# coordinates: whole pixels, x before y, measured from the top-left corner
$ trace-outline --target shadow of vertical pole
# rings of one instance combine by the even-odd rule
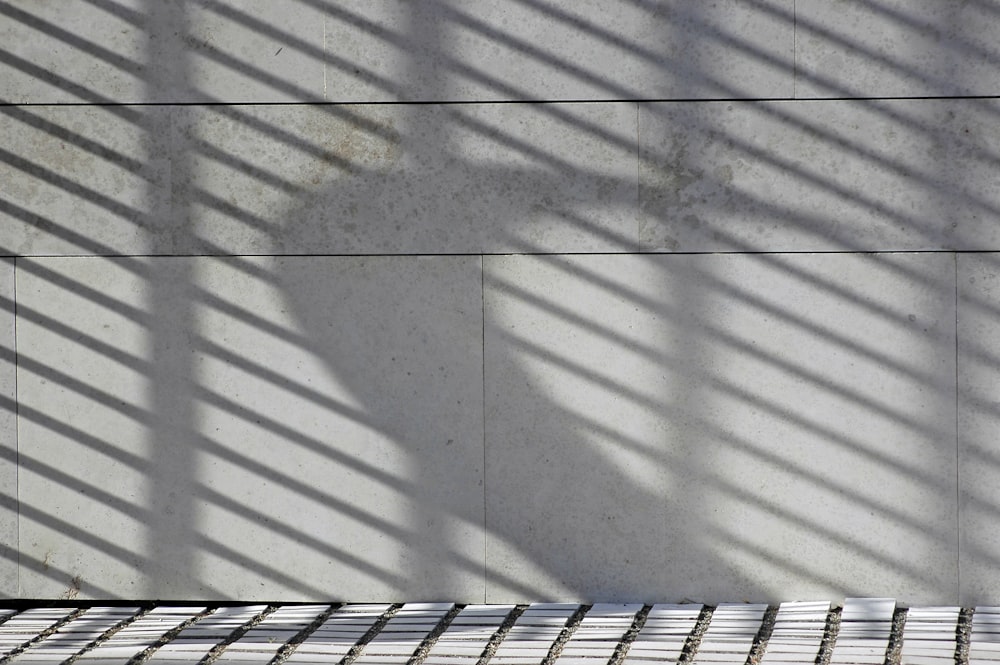
[[[417,535],[415,542],[424,544],[413,555],[417,559],[420,573],[437,577],[437,589],[450,589],[454,587],[453,573],[454,560],[441,562],[441,556],[450,556],[457,548],[448,527],[446,494],[436,482],[431,460],[418,453],[407,451],[411,457],[415,474],[414,486],[421,495],[414,498],[410,529]],[[407,33],[412,45],[404,66],[402,74],[404,99],[424,99],[441,100],[448,99],[445,77],[434,77],[429,81],[423,80],[422,72],[436,72],[435,63],[444,62],[448,30],[444,22],[441,0],[406,4],[407,18]],[[426,106],[409,106],[404,122],[403,132],[404,142],[409,138],[414,146],[447,146],[450,141],[444,128],[447,124],[439,122],[426,122]],[[423,437],[433,436],[432,432],[424,432]],[[463,443],[472,446],[482,441]],[[415,155],[422,162],[423,156]]]
[[[945,245],[941,249],[951,249],[954,266],[954,300],[955,386],[954,423],[956,512],[954,528],[955,556],[955,587],[952,594],[943,589],[941,596],[957,604],[975,604],[979,600],[966,591],[970,588],[969,580],[963,580],[963,561],[969,542],[964,523],[967,497],[971,493],[963,485],[963,454],[968,455],[968,444],[963,442],[962,400],[968,397],[963,394],[963,352],[960,321],[965,286],[960,282],[961,258],[955,249],[975,248],[977,244],[963,230],[968,227],[962,223],[955,210],[946,208],[939,212],[944,219],[952,218],[945,232],[952,233],[951,246]],[[969,169],[967,160],[976,158],[975,149],[964,151],[951,165],[940,159],[935,164],[940,182],[948,183],[956,191],[961,191],[964,183],[975,181],[974,169]],[[965,89],[971,82],[967,75],[968,69],[954,50],[948,49],[945,67],[957,89]],[[963,28],[970,28],[968,7],[948,15],[947,32],[958,36],[968,34]],[[959,123],[977,115],[974,110],[982,108],[980,101],[967,101],[964,116],[958,118]],[[941,133],[945,135],[950,131],[957,135],[956,127],[944,127]],[[976,138],[974,132],[968,139],[968,147],[975,145]],[[963,133],[968,134],[969,130],[967,126]]]
[[[678,468],[672,469],[677,480],[665,493],[668,502],[674,506],[694,505],[696,514],[685,515],[686,510],[665,511],[671,560],[675,561],[668,587],[673,593],[702,598],[724,597],[732,577],[721,556],[724,549],[715,549],[701,523],[714,520],[717,496],[709,490],[716,485],[711,459],[719,454],[720,444],[702,431],[670,441],[657,441],[664,453],[673,453]],[[671,293],[669,299],[683,320],[671,322],[674,337],[668,352],[685,361],[675,369],[663,403],[672,405],[690,423],[715,421],[712,405],[715,395],[701,376],[705,369],[713,367],[712,350],[701,330],[702,325],[710,329],[715,322],[706,321],[713,292],[698,275],[702,257],[666,254],[660,263],[664,280],[663,288]],[[668,13],[663,25],[665,44],[683,43],[690,38],[684,29],[685,23],[704,26],[711,19],[702,3],[683,4],[681,12]],[[683,70],[698,89],[705,78],[712,78],[697,49],[687,47]],[[703,179],[713,179],[712,171],[700,162],[701,156],[694,154],[694,165],[676,164],[678,178],[688,166]],[[678,135],[697,135],[710,121],[684,114],[691,122],[677,131]],[[739,590],[746,597],[760,597],[762,589],[748,585]],[[688,504],[684,497],[701,497]],[[706,571],[712,582],[706,584]]]
[[[151,409],[149,503],[150,515],[148,553],[151,569],[147,571],[145,597],[190,597],[199,591],[194,547],[196,534],[194,495],[196,467],[193,430],[192,365],[189,337],[192,331],[192,307],[188,297],[192,266],[191,258],[153,259],[147,285],[151,343],[150,405]],[[184,3],[179,0],[146,0],[145,7],[148,35],[147,100],[154,103],[167,101],[190,88],[185,43],[187,28]],[[149,248],[154,256],[187,251],[193,237],[190,215],[191,158],[184,145],[171,142],[169,196],[150,195]],[[173,126],[185,126],[181,122],[186,106],[168,108],[149,107],[148,128],[150,142],[172,136]]]

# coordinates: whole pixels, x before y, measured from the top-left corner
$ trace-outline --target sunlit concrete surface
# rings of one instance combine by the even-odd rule
[[[992,220],[1000,206],[993,182],[998,147],[991,128],[997,110],[994,103],[927,100],[918,102],[811,102],[746,105],[672,103],[641,106],[639,114],[640,161],[637,166],[635,108],[626,104],[525,106],[208,107],[180,114],[157,108],[136,110],[135,124],[122,119],[123,109],[5,107],[3,124],[15,139],[2,170],[11,186],[3,208],[3,245],[19,253],[396,253],[540,251],[734,251],[994,249],[999,239]],[[171,180],[172,164],[191,153],[190,181]],[[169,139],[146,139],[145,128],[160,120]],[[189,191],[194,209],[179,203]]]
[[[959,402],[958,438],[959,446],[961,557],[961,596],[964,602],[982,603],[1000,594],[996,572],[1000,556],[1000,532],[996,527],[1000,512],[1000,500],[992,489],[1000,480],[1000,456],[998,452],[997,435],[1000,418],[1000,361],[997,350],[997,340],[1000,335],[1000,256],[993,254],[966,254],[960,256],[958,264],[959,314],[958,322]]]
[[[796,46],[796,98],[857,96],[864,97],[995,95],[1000,84],[1000,44],[997,40],[1000,5],[992,1],[941,0],[934,2],[912,2],[905,0],[795,0]]]
[[[3,99],[18,103],[83,102],[135,102],[434,101],[619,99],[673,97],[791,97],[794,77],[792,0],[725,0],[710,4],[668,0],[617,3],[613,8],[598,0],[522,0],[506,3],[437,0],[409,5],[392,0],[345,4],[321,0],[196,0],[179,5],[138,0],[65,4],[8,0],[0,5],[0,40],[9,45],[0,59]],[[163,36],[183,43],[183,62],[159,47]],[[172,22],[185,34],[149,36]],[[149,91],[151,78],[162,83]]]
[[[747,104],[726,102],[641,104],[639,114],[641,246],[650,251],[791,251],[992,250],[1000,246],[1000,232],[996,223],[1000,202],[995,180],[1000,144],[994,130],[1000,113],[997,100],[856,100],[852,101],[789,101]]]
[[[329,0],[0,0],[0,388],[6,401],[0,412],[0,595],[18,598],[269,602],[438,602],[452,603],[748,601],[754,604],[878,595],[927,605],[997,604],[1000,589],[990,576],[998,555],[992,423],[996,391],[994,253],[1000,251],[997,117],[1000,1],[804,0],[448,0],[341,2]],[[353,606],[371,625],[390,609]],[[572,604],[534,610],[559,613],[580,618]]]
[[[10,259],[0,260],[0,351],[4,355],[0,360],[0,397],[3,401],[3,406],[0,410],[0,451],[3,461],[0,465],[0,491],[2,498],[0,502],[0,594],[9,597],[16,597],[18,584],[17,495],[17,444],[15,342],[14,291],[14,262]]]
[[[19,333],[21,594],[43,598],[81,589],[86,596],[191,598],[428,597],[483,598],[482,308],[479,257],[390,258],[372,257],[242,259],[61,257],[23,260],[19,269]],[[173,320],[185,316],[180,332],[148,307],[160,281],[184,283],[184,293],[166,294],[161,309]]]
[[[688,256],[486,257],[486,497],[489,566],[544,596],[652,600],[677,594],[720,602],[727,597],[778,599],[899,591],[919,603],[953,595],[956,576],[954,258],[946,254],[843,255],[732,255]],[[488,578],[488,600],[509,603],[525,592]]]
[[[204,107],[174,123],[175,149],[190,150],[196,201],[191,221],[200,246],[233,253],[337,253],[360,254],[517,252],[530,251],[627,251],[636,249],[636,114],[634,104],[352,106],[242,107]]]
[[[470,253],[505,251],[633,251],[637,249],[636,112],[634,104],[564,105],[348,106],[62,107],[0,107],[0,128],[12,138],[0,171],[9,188],[0,209],[0,245],[18,254],[265,253]]]
[[[3,107],[0,126],[12,139],[0,152],[7,194],[0,206],[0,246],[17,254],[194,253],[313,253],[362,254],[503,252],[766,251],[995,250],[1000,244],[996,219],[1000,206],[995,180],[1000,144],[994,129],[1000,109],[993,100],[819,101],[752,103],[723,102],[631,104],[110,107]]]
[[[154,216],[154,211],[166,210],[171,191],[171,135],[152,132],[153,127],[168,126],[170,110],[159,107],[103,107],[5,106],[0,109],[3,136],[9,137],[0,148],[0,171],[4,184],[4,197],[0,200],[1,242],[4,252],[22,255],[43,254],[144,254],[164,243],[153,243],[151,236],[170,237],[170,229],[176,226],[167,216]]]

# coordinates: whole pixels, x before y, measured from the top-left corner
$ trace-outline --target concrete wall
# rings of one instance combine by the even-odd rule
[[[997,602],[1000,553],[998,418],[1000,311],[1000,134],[1000,3],[822,0],[512,0],[508,2],[269,0],[2,0],[0,18],[0,283],[0,594],[9,597],[228,599],[704,601],[893,596],[912,603]]]

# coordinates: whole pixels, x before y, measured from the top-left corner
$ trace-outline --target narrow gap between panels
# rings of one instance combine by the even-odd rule
[[[1000,95],[900,95],[896,96],[838,96],[799,98],[792,96],[750,97],[732,98],[722,97],[700,98],[681,98],[643,97],[590,99],[584,98],[550,99],[530,99],[462,100],[457,99],[439,100],[394,100],[372,101],[357,100],[341,101],[310,100],[294,101],[230,101],[122,102],[1,102],[0,107],[173,107],[196,106],[200,107],[303,106],[446,106],[527,105],[553,105],[562,104],[589,105],[619,103],[724,103],[800,102],[840,102],[966,100],[989,100],[1000,99]]]
[[[704,256],[725,255],[729,256],[748,255],[884,255],[907,254],[945,254],[949,255],[978,254],[1000,252],[999,248],[995,250],[984,249],[970,250],[938,249],[896,249],[874,250],[841,249],[835,250],[749,250],[727,251],[549,251],[527,252],[417,252],[395,253],[287,253],[277,254],[269,253],[223,254],[219,253],[205,254],[137,254],[126,253],[106,254],[35,254],[28,256],[0,255],[0,258],[60,259],[85,258],[127,259],[188,258],[389,258],[454,257],[557,256],[638,256],[642,257],[665,256]]]
[[[955,484],[956,502],[955,524],[956,550],[956,592],[958,603],[962,603],[962,589],[961,568],[962,562],[961,483],[961,459],[960,450],[961,446],[960,431],[960,388],[959,379],[960,344],[959,313],[961,308],[959,282],[958,257],[955,253],[953,257],[954,277],[954,367],[954,392],[955,396],[954,413],[955,453],[955,468],[956,480]]]
[[[481,397],[482,417],[481,421],[482,431],[482,448],[483,454],[482,475],[483,519],[482,523],[484,535],[483,564],[483,602],[488,603],[489,577],[488,555],[489,539],[487,524],[487,492],[488,488],[487,467],[487,436],[486,432],[487,404],[486,371],[486,313],[485,290],[485,257],[480,256],[481,300],[481,368],[482,390]]]
[[[18,382],[19,376],[18,366],[19,362],[18,349],[18,295],[17,290],[18,264],[18,257],[13,257],[12,279],[13,323],[12,331],[13,337],[12,341],[14,361],[14,385],[14,454],[15,458],[14,479],[15,523],[16,528],[14,536],[16,551],[16,564],[15,577],[16,591],[19,596],[22,592],[21,581],[21,559],[22,549],[20,545],[20,456],[20,419],[19,415],[20,397]]]

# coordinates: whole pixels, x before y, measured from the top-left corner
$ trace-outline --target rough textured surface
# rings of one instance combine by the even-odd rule
[[[346,61],[339,72],[336,65],[327,68],[328,94],[334,96],[334,80],[341,89],[357,90],[368,99],[492,100],[509,99],[616,99],[672,97],[699,98],[791,95],[792,76],[792,3],[788,0],[770,0],[754,4],[732,0],[693,5],[678,0],[658,0],[618,4],[612,12],[600,1],[526,0],[509,3],[473,3],[438,1],[408,6],[383,1],[331,12],[327,30],[333,56]],[[363,52],[366,68],[349,79],[350,65]]]
[[[0,363],[0,455],[3,459],[0,463],[0,597],[16,597],[18,593],[17,559],[18,553],[17,522],[17,469],[15,464],[17,452],[16,391],[14,294],[15,286],[15,267],[13,259],[0,260]]]
[[[146,100],[144,86],[148,21],[142,10],[147,3],[142,0],[124,0],[112,3],[90,2],[67,4],[29,0],[9,0],[0,5],[0,41],[6,45],[0,57],[0,99],[14,103],[93,102],[133,102]]]
[[[633,104],[292,107],[7,107],[2,120],[14,139],[0,154],[0,172],[8,183],[8,196],[0,205],[0,249],[21,254],[206,253],[443,253],[631,251],[779,251],[996,250],[1000,245],[995,219],[1000,203],[993,181],[1000,142],[992,131],[998,108],[992,101],[925,100],[876,102],[666,103],[639,106],[639,161],[636,165],[636,118]]]
[[[20,551],[21,592],[24,597],[146,596],[141,571],[149,571],[150,555],[145,551],[146,531],[152,522],[147,497],[151,472],[147,436],[152,425],[149,400],[150,384],[145,275],[149,265],[138,261],[81,258],[18,261],[18,343]]]
[[[22,324],[20,328],[22,593],[27,597],[80,596],[255,598],[445,597],[483,599],[481,321],[479,258],[157,259],[140,262],[119,259],[57,258],[26,261],[21,278]]]
[[[133,103],[149,101],[163,103],[203,101],[266,102],[323,100],[324,41],[322,12],[310,2],[207,0],[186,3],[127,0],[65,4],[30,0],[9,0],[0,5],[0,39],[10,47],[0,57],[3,84],[0,93],[3,100],[18,103],[112,102]],[[172,48],[184,48],[186,58],[168,57]],[[168,41],[176,42],[174,47],[163,48]]]
[[[169,107],[9,107],[0,107],[0,128],[9,139],[0,148],[0,179],[4,184],[4,196],[0,204],[0,252],[19,255],[144,253],[150,251],[155,243],[151,236],[171,236],[172,221],[161,213],[170,203],[172,158],[169,134],[159,130],[169,126]]]
[[[489,568],[531,588],[528,596],[606,600],[686,597],[711,602],[734,596],[767,599],[895,590],[916,601],[953,596],[956,571],[954,396],[954,265],[951,256],[913,254],[871,257],[853,255],[494,257],[486,260],[487,514]],[[489,601],[524,597],[525,592],[490,578]]]
[[[70,7],[33,0],[10,0],[0,5],[0,39],[11,47],[0,58],[0,98],[18,103],[231,101],[240,102],[329,101],[344,102],[414,100],[431,101],[628,99],[633,98],[790,97],[793,83],[793,0],[723,0],[692,5],[684,0],[652,0],[618,4],[612,12],[599,0],[524,0],[506,3],[474,3],[440,0],[410,4],[384,0],[346,5],[306,0],[198,0],[184,4],[143,1],[78,3]]]
[[[993,179],[998,145],[993,129],[998,108],[993,101],[922,100],[918,101],[857,101],[742,103],[669,103],[640,105],[640,241],[643,249],[658,251],[874,251],[944,249],[996,249],[1000,243],[994,220],[1000,205]]]
[[[469,253],[507,251],[617,251],[636,248],[635,107],[630,104],[584,105],[514,105],[210,108],[191,113],[189,124],[176,127],[177,137],[192,146],[198,203],[192,216],[199,237],[224,251],[298,253]]]
[[[1000,515],[1000,504],[991,488],[1000,482],[1000,457],[997,452],[996,435],[1000,414],[996,395],[1000,389],[1000,359],[997,354],[996,340],[1000,332],[1000,256],[993,254],[968,254],[958,257],[959,308],[958,324],[959,404],[960,408],[958,424],[959,446],[961,558],[962,575],[961,603],[982,604],[1000,595],[1000,588],[995,573],[1000,557],[1000,537],[995,526]]]
[[[795,7],[796,29],[796,97],[883,97],[906,96],[993,95],[1000,93],[1000,49],[997,42],[997,28],[1000,23],[1000,6],[993,0],[978,2],[956,0],[916,3],[905,0],[797,0]]]
[[[435,106],[265,107],[1,108],[2,121],[15,141],[0,153],[0,175],[10,184],[6,200],[0,204],[0,249],[18,254],[208,253],[339,253],[469,253],[507,251],[616,251],[636,249],[635,107],[631,104],[557,105]]]
[[[996,550],[991,447],[993,256],[963,257],[962,348],[956,349],[955,253],[1000,251],[998,100],[944,95],[997,93],[999,8],[995,0],[632,0],[613,4],[592,0],[77,0],[0,0],[0,256],[18,257],[19,302],[14,303],[1,268],[0,388],[9,402],[0,415],[0,495],[0,592],[29,597],[321,599],[522,601],[541,597],[596,601],[763,600],[879,593],[914,602],[955,603],[992,601]]]

